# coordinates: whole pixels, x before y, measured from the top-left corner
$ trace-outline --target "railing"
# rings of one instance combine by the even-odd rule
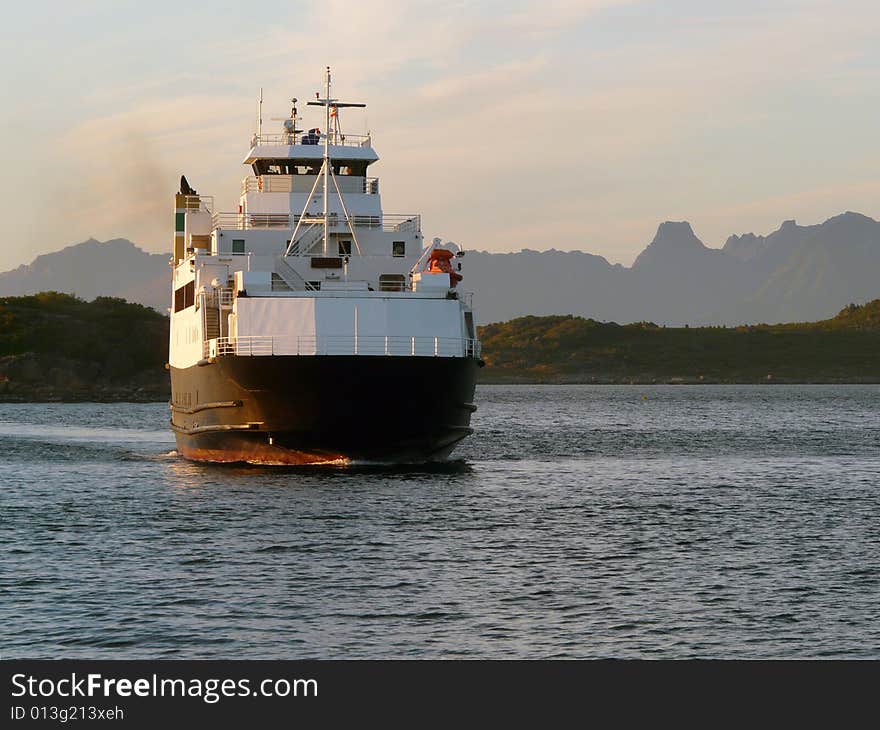
[[[232,287],[209,288],[205,287],[201,292],[197,300],[197,309],[202,308],[207,312],[216,312],[219,320],[221,310],[228,310],[232,308],[234,299],[234,293]],[[223,329],[222,325],[218,321],[218,326]]]
[[[276,228],[293,228],[300,219],[300,214],[274,213],[239,213],[219,212],[213,214],[213,228],[238,230]],[[354,226],[371,229],[380,229],[387,232],[419,232],[421,228],[420,215],[384,214],[380,216],[351,215],[351,221]],[[331,213],[330,218],[330,227],[347,227],[346,218]],[[304,222],[318,222],[315,216],[305,217]]]
[[[418,336],[347,335],[318,337],[285,335],[250,336],[214,338],[204,342],[204,358],[229,355],[250,356],[294,355],[307,356],[327,355],[346,356],[357,355],[386,356],[420,356],[480,358],[481,346],[479,340],[473,339]]]
[[[303,133],[294,134],[286,133],[269,133],[271,134],[254,135],[251,139],[251,146],[264,145],[285,145],[302,144],[302,138],[307,135]],[[371,139],[370,135],[366,135],[348,134],[340,135],[332,134],[330,141],[330,145],[341,146],[366,147],[371,146]],[[322,146],[323,142],[319,141],[318,145],[313,146]]]
[[[273,193],[309,193],[314,183],[314,175],[268,175],[243,177],[241,188],[241,194],[260,192]],[[336,179],[343,194],[379,194],[379,178],[372,177],[350,176],[339,175]],[[316,191],[320,197],[322,189]]]
[[[193,194],[195,195],[184,195],[184,209],[189,210],[199,210],[213,213],[214,203],[214,196]]]
[[[219,303],[222,308],[231,308],[233,304],[234,294],[232,287],[224,287],[219,289]]]
[[[302,290],[313,290],[316,288],[303,278],[302,275],[287,263],[283,255],[277,255],[274,257],[275,265],[275,273],[284,281],[291,291]]]

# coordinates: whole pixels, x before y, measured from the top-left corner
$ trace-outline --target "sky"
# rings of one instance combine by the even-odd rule
[[[181,173],[221,211],[235,211],[260,87],[264,89],[264,132],[289,113],[289,97],[309,98],[320,88],[324,65],[332,65],[335,97],[369,104],[342,117],[347,132],[370,131],[381,162],[376,164],[386,213],[422,213],[425,236],[453,240],[469,250],[580,249],[628,266],[664,220],[688,220],[705,244],[718,247],[733,233],[770,233],[786,218],[812,224],[850,209],[880,218],[880,43],[880,4],[861,0],[712,0],[483,0],[479,2],[262,1],[258,3],[103,0],[31,1],[6,7],[0,34],[0,129],[8,170],[0,181],[7,233],[0,251],[0,271],[86,238],[128,238],[150,252],[171,251],[173,198]]]

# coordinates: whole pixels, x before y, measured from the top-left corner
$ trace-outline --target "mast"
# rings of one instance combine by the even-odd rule
[[[307,105],[325,106],[324,150],[322,171],[323,177],[323,224],[324,228],[323,245],[323,256],[329,256],[329,206],[330,180],[332,173],[331,160],[329,147],[330,143],[330,130],[331,108],[335,110],[337,125],[338,123],[338,109],[344,107],[366,107],[364,103],[341,103],[330,96],[331,90],[331,75],[330,66],[327,66],[325,72],[325,95],[324,99],[318,98],[314,101],[309,101]],[[346,217],[354,237],[354,232],[346,212]],[[341,199],[341,195],[334,180],[334,184]]]
[[[323,187],[323,213],[324,223],[323,256],[328,258],[329,254],[329,218],[328,214],[329,196],[330,159],[329,148],[330,120],[330,96],[331,78],[330,67],[327,65],[325,73],[325,120],[324,153],[323,170],[324,174]]]

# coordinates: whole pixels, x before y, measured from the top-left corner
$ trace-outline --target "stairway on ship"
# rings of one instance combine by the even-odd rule
[[[276,272],[273,271],[271,275],[271,290],[274,291],[295,291],[282,276]]]
[[[208,340],[218,338],[222,336],[221,332],[220,313],[216,306],[207,306],[205,309],[205,339]]]

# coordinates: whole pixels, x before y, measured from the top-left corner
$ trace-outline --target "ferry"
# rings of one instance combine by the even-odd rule
[[[250,173],[242,180],[238,211],[215,212],[213,197],[199,194],[183,176],[175,199],[169,361],[172,396],[170,422],[180,456],[195,461],[294,465],[344,462],[418,463],[445,460],[470,432],[477,372],[482,363],[471,294],[461,290],[463,249],[439,239],[426,243],[419,214],[387,214],[382,209],[379,179],[370,175],[370,166],[379,161],[370,135],[347,134],[342,128],[342,110],[366,106],[332,98],[330,67],[325,68],[323,88],[306,106],[315,106],[319,124],[306,129],[295,100],[278,133],[263,134],[261,93],[257,127],[244,162]]]

